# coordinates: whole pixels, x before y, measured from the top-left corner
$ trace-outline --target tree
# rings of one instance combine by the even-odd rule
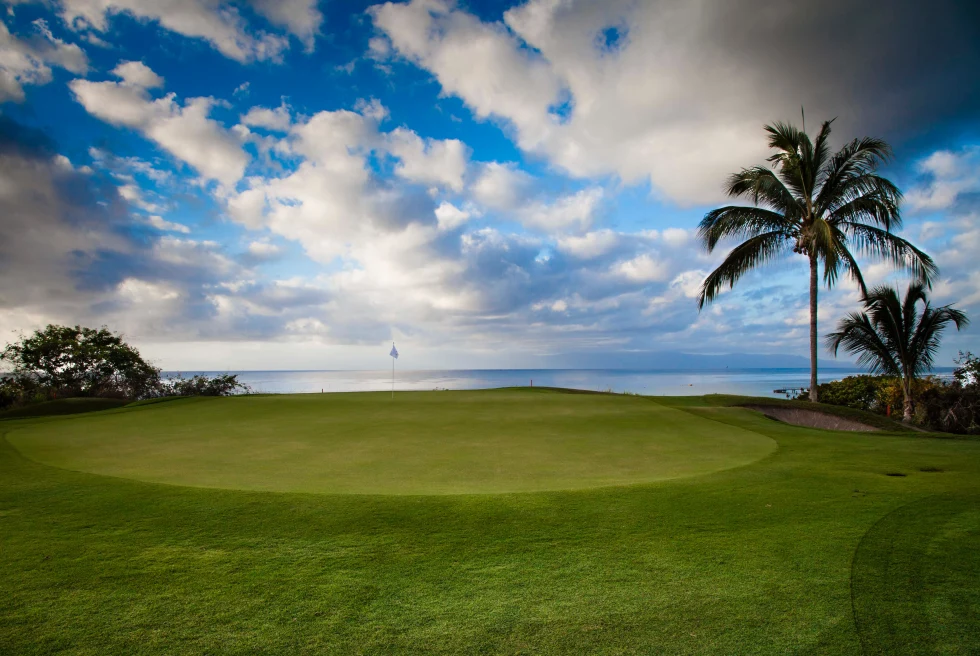
[[[866,287],[854,253],[860,253],[887,260],[905,269],[927,284],[938,271],[930,257],[891,231],[901,226],[900,205],[902,194],[894,184],[875,173],[879,165],[889,160],[891,149],[883,140],[872,138],[855,139],[830,156],[829,141],[832,121],[824,122],[815,142],[804,131],[780,122],[765,127],[774,154],[767,159],[773,167],[758,166],[740,171],[729,178],[726,191],[730,197],[750,199],[752,206],[726,206],[708,212],[699,225],[699,238],[709,254],[725,238],[744,239],[703,282],[698,300],[699,310],[715,298],[726,285],[730,288],[749,270],[773,261],[788,248],[809,260],[810,357],[811,361],[810,399],[817,402],[817,321],[819,265],[823,265],[823,281],[829,288],[846,272],[865,293]]]
[[[224,374],[215,376],[197,375],[187,379],[179,375],[167,379],[162,386],[161,394],[165,396],[228,396],[240,392],[251,393],[251,387],[238,381],[237,375]]]
[[[875,287],[864,298],[865,312],[851,313],[839,322],[836,331],[826,336],[827,345],[835,355],[842,346],[847,353],[858,356],[858,364],[869,368],[872,373],[897,376],[901,378],[903,395],[903,420],[911,421],[915,412],[914,380],[931,369],[934,357],[939,348],[941,335],[950,323],[958,329],[970,323],[965,314],[949,305],[933,308],[929,300],[923,282],[913,282],[908,287],[904,299],[900,299],[898,291],[888,286]]]
[[[21,388],[50,397],[81,396],[113,396],[127,398],[139,398],[150,393],[160,385],[159,370],[143,360],[138,351],[124,342],[121,336],[113,333],[104,327],[98,330],[77,326],[49,326],[6,346],[0,355],[0,360],[12,368],[11,376]]]

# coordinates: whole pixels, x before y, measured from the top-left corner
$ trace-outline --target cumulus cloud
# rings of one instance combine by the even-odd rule
[[[906,196],[906,206],[913,211],[945,210],[951,207],[960,195],[970,192],[980,192],[980,147],[972,146],[957,152],[945,150],[935,152],[918,163],[918,171],[928,180],[925,184],[914,187]]]
[[[388,152],[399,160],[394,172],[401,177],[419,183],[444,186],[455,191],[462,191],[466,172],[469,149],[458,139],[441,140],[429,139],[424,140],[412,131],[405,128],[398,128],[387,134],[386,145]]]
[[[127,68],[125,64],[115,69],[115,74],[124,79],[120,82],[96,82],[80,79],[72,81],[69,85],[76,98],[89,113],[107,122],[137,130],[179,159],[189,164],[205,177],[229,186],[240,179],[248,162],[247,156],[236,139],[217,122],[208,117],[216,100],[209,97],[190,98],[181,106],[172,93],[155,100],[151,98],[146,88],[135,83],[136,78],[142,82],[153,81],[153,72],[143,65]]]
[[[151,215],[146,218],[147,223],[158,230],[170,232],[176,232],[184,234],[189,234],[191,231],[189,227],[180,223],[168,221],[157,215]]]
[[[472,212],[459,208],[447,201],[443,201],[435,210],[435,214],[438,224],[439,230],[453,230],[465,224],[472,217]]]
[[[504,210],[511,210],[515,209],[527,200],[532,190],[532,178],[513,163],[488,162],[482,165],[480,173],[470,189],[472,195],[476,201],[489,208]]]
[[[581,178],[614,174],[628,182],[649,181],[657,191],[680,203],[712,202],[721,198],[723,181],[729,172],[763,161],[765,142],[760,127],[768,121],[798,117],[801,103],[817,120],[837,116],[836,132],[847,137],[867,132],[888,137],[938,111],[966,116],[980,98],[976,85],[963,85],[980,62],[969,26],[977,21],[976,11],[961,3],[943,2],[941,7],[925,7],[910,0],[897,3],[864,3],[859,10],[843,0],[821,4],[819,11],[804,3],[774,13],[765,2],[700,4],[614,0],[597,4],[579,1],[532,0],[505,11],[501,21],[484,21],[447,0],[413,0],[376,5],[369,11],[375,25],[397,55],[432,73],[445,94],[460,97],[478,118],[497,117],[512,129],[517,144]],[[886,12],[890,19],[886,26],[879,17]]]
[[[108,31],[110,19],[117,15],[126,14],[138,20],[157,23],[163,28],[187,37],[203,39],[224,55],[240,62],[256,60],[278,60],[288,45],[288,37],[250,28],[235,4],[224,0],[158,0],[151,2],[140,0],[61,0],[61,16],[69,26],[78,31],[89,31],[101,34]],[[251,8],[276,26],[285,28],[299,39],[311,50],[323,18],[314,0],[250,0]]]
[[[0,231],[0,332],[36,327],[48,321],[88,323],[94,325],[110,322],[118,329],[140,324],[144,336],[162,327],[143,322],[147,317],[126,310],[129,296],[143,290],[144,299],[155,289],[156,300],[178,294],[165,318],[169,325],[187,319],[188,331],[195,315],[201,319],[201,290],[224,276],[239,275],[215,249],[214,245],[157,235],[131,218],[129,205],[111,182],[57,154],[54,146],[42,133],[0,117],[0,212],[3,216]]]
[[[632,259],[618,263],[612,269],[613,273],[631,281],[644,283],[649,282],[660,282],[665,280],[669,274],[669,270],[664,262],[657,259],[648,254],[643,254]]]
[[[537,202],[519,210],[516,214],[526,227],[550,234],[584,231],[591,227],[604,193],[601,188],[589,188],[559,198],[551,203]]]
[[[313,50],[315,37],[319,31],[324,15],[317,9],[318,0],[250,0],[252,7],[272,23],[286,28],[303,42],[309,52]]]
[[[252,127],[259,127],[278,132],[287,132],[291,124],[291,117],[289,109],[284,103],[280,107],[273,109],[262,107],[252,107],[246,114],[241,117],[242,124]]]
[[[162,87],[164,83],[164,79],[143,63],[138,61],[127,61],[119,63],[113,70],[112,74],[121,79],[121,84],[146,89]]]
[[[44,85],[52,80],[52,65],[76,74],[85,74],[88,69],[87,56],[77,44],[69,44],[53,36],[45,21],[39,19],[33,22],[34,33],[29,39],[21,39],[11,34],[6,24],[0,21],[0,102],[12,101],[21,102],[25,99],[23,86],[28,85]]]

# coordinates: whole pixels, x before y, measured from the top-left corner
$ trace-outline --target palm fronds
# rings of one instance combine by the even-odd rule
[[[914,403],[911,381],[930,371],[944,331],[951,324],[960,329],[970,323],[965,314],[949,305],[933,308],[929,300],[925,284],[916,280],[908,286],[904,298],[900,298],[897,290],[888,286],[880,286],[871,290],[864,298],[865,312],[851,313],[839,322],[836,331],[826,336],[826,345],[836,355],[842,347],[849,354],[858,356],[858,364],[868,368],[872,373],[899,376],[903,378],[906,397],[906,419],[910,418],[910,413]]]

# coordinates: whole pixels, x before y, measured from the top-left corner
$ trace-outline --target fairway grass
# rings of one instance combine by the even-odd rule
[[[713,406],[707,399],[638,399],[608,396],[609,404],[646,404],[671,410],[698,426],[708,423],[716,434],[761,436],[779,446],[764,458],[708,473],[614,487],[512,494],[398,495],[278,493],[163,485],[42,465],[9,446],[26,434],[74,435],[89,422],[146,417],[167,405],[179,411],[184,401],[75,417],[0,422],[0,511],[0,653],[5,654],[780,654],[968,654],[980,652],[980,442],[878,433],[841,433],[788,426],[746,409]],[[455,402],[454,394],[429,393],[434,422]],[[575,406],[589,397],[533,392]],[[180,413],[162,416],[179,428]],[[182,409],[199,413],[193,400]]]
[[[493,390],[470,392],[406,392],[392,398],[386,393],[322,394],[187,399],[126,411],[41,423],[10,432],[8,439],[21,453],[39,462],[67,469],[177,485],[290,492],[400,494],[442,494],[522,492],[614,486],[691,476],[747,464],[772,453],[777,443],[764,435],[734,427],[719,431],[716,423],[642,398],[595,394],[571,394],[540,390]]]

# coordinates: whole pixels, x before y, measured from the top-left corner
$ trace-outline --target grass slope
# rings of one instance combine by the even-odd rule
[[[13,419],[80,414],[82,413],[95,412],[122,407],[128,404],[128,400],[107,398],[66,398],[43,402],[0,412],[0,419]]]
[[[141,409],[38,424],[10,433],[8,439],[20,452],[37,461],[70,469],[157,482],[221,488],[305,492],[405,494],[483,493],[555,490],[628,484],[688,476],[743,465],[768,455],[776,444],[764,435],[734,428],[720,433],[714,423],[638,397],[603,395],[572,395],[536,390],[497,390],[480,392],[400,393],[393,399],[382,393],[205,398],[176,401]]]
[[[73,472],[32,463],[0,439],[0,653],[35,654],[321,654],[572,654],[749,654],[976,653],[979,649],[980,443],[880,434],[844,434],[791,427],[742,409],[714,406],[704,399],[685,399],[683,413],[713,423],[719,433],[738,430],[766,435],[780,445],[776,452],[747,466],[657,483],[564,492],[430,497],[287,494],[177,487]],[[9,432],[20,422],[2,422],[0,432]]]

